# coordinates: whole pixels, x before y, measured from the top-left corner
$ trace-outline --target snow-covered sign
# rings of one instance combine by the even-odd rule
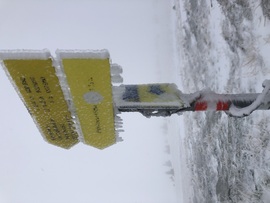
[[[78,135],[73,125],[73,120],[60,85],[59,80],[55,73],[55,69],[52,58],[47,50],[43,50],[41,51],[1,51],[0,56],[2,61],[2,65],[6,71],[6,72],[29,112],[39,129],[45,140],[54,145],[65,148],[69,148],[78,143]]]
[[[145,84],[125,85],[115,86],[115,83],[123,82],[120,75],[122,71],[121,67],[116,64],[111,64],[108,51],[104,50],[95,51],[91,50],[57,50],[56,55],[56,59],[52,57],[49,51],[45,50],[34,51],[32,50],[9,50],[11,51],[0,51],[0,57],[2,65],[15,88],[35,122],[45,140],[54,145],[68,149],[80,141],[99,149],[103,149],[114,144],[121,139],[118,134],[120,130],[122,122],[120,118],[117,114],[121,112],[141,112],[145,117],[158,116],[169,116],[175,113],[179,114],[185,111],[225,111],[228,115],[236,117],[242,117],[250,115],[256,109],[270,109],[270,82],[267,80],[263,83],[264,89],[261,94],[217,94],[211,91],[207,90],[196,92],[192,94],[184,94],[179,90],[175,84],[166,83],[162,84]]]
[[[104,50],[98,51],[76,51],[58,50],[57,54],[60,64],[60,72],[64,74],[62,78],[64,91],[69,95],[68,99],[70,102],[72,115],[74,116],[76,125],[80,140],[87,144],[95,147],[101,149],[105,148],[116,143],[115,120],[113,101],[110,67],[110,60],[108,51]]]
[[[11,50],[0,52],[0,58],[2,61],[2,65],[14,86],[35,122],[45,140],[54,145],[68,149],[80,141],[97,148],[102,149],[116,143],[118,139],[115,125],[118,126],[119,119],[116,114],[113,104],[112,90],[109,53],[105,50],[97,51],[91,51],[87,50],[81,51],[74,51],[57,50],[57,59],[54,59],[47,50],[36,51],[30,50]],[[114,64],[115,73],[117,69]]]

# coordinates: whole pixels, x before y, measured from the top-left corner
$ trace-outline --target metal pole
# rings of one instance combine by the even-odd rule
[[[125,89],[122,93],[126,98],[128,94],[129,96],[134,98],[136,95],[137,102],[131,102],[129,103],[127,99],[124,104],[119,103],[118,105],[116,101],[116,108],[121,112],[138,112],[142,113],[145,117],[158,116],[169,116],[176,113],[180,113],[188,111],[228,111],[232,105],[237,108],[241,109],[245,108],[249,106],[259,97],[260,93],[238,94],[218,94],[214,92],[210,91],[201,91],[191,94],[183,94],[178,89],[174,90],[175,96],[176,94],[179,100],[179,105],[170,105],[159,103],[159,105],[154,102],[150,102],[146,105],[142,105],[142,102],[140,102],[140,99],[137,94],[134,94],[134,89],[131,89],[129,85],[121,87]],[[269,93],[265,95],[263,102],[254,110],[266,110],[270,109],[270,95]],[[136,85],[136,89],[140,88],[140,85]],[[184,105],[180,104],[184,101]],[[159,85],[164,85],[163,83]],[[165,85],[170,85],[169,83]],[[242,117],[241,115],[237,117]]]

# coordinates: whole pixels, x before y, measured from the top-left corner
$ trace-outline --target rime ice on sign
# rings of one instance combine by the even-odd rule
[[[65,148],[69,148],[78,143],[78,136],[73,126],[73,121],[66,102],[57,77],[55,73],[55,69],[52,64],[52,60],[49,52],[45,50],[39,51],[16,50],[14,51],[4,51],[0,52],[0,59],[2,60],[2,64],[6,72],[14,86],[42,134],[45,140],[54,145]]]
[[[74,110],[73,113],[76,118],[77,128],[80,133],[80,139],[85,143],[100,149],[105,148],[113,144],[115,144],[116,140],[115,125],[114,127],[115,119],[112,92],[109,54],[107,50],[96,51],[77,51],[72,50],[68,51],[64,50],[57,50],[57,57],[60,59],[61,69],[64,73],[68,87],[65,91],[69,91],[70,96]]]

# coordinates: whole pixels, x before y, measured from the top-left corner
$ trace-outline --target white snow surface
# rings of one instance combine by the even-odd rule
[[[268,111],[254,111],[250,116],[243,118],[228,117],[224,112],[192,112],[184,113],[182,117],[176,117],[168,118],[166,128],[169,138],[174,174],[175,185],[179,195],[179,202],[206,203],[228,202],[247,203],[269,203],[270,185],[270,167],[269,163],[270,153],[269,124],[270,116]],[[269,69],[270,63],[269,58],[270,46],[269,39],[270,31],[269,27],[270,21],[269,4],[266,0],[260,2],[253,0],[249,1],[217,0],[175,0],[175,42],[176,48],[175,65],[172,69],[173,75],[168,74],[164,70],[164,77],[173,81],[179,86],[184,93],[191,93],[206,89],[219,93],[228,94],[253,93],[262,91],[261,84],[265,79],[269,79],[270,73]],[[254,105],[258,105],[262,98],[258,98]],[[174,133],[179,135],[174,137]]]

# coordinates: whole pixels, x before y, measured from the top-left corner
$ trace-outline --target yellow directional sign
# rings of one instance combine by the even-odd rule
[[[114,112],[112,92],[109,57],[103,57],[99,55],[88,55],[83,53],[72,56],[66,56],[59,51],[59,56],[62,61],[62,67],[66,76],[77,118],[80,125],[84,143],[102,149],[116,143],[114,120]]]
[[[31,58],[33,53],[26,53],[21,53],[21,57],[15,54],[9,53],[8,54],[0,53],[0,57],[2,60],[8,74],[11,78],[22,99],[45,139],[51,144],[67,149],[78,143],[78,135],[74,128],[74,124],[62,91],[59,82],[58,78],[55,73],[55,69],[52,64],[52,61],[50,57],[39,57],[39,54],[34,53],[35,56]]]

